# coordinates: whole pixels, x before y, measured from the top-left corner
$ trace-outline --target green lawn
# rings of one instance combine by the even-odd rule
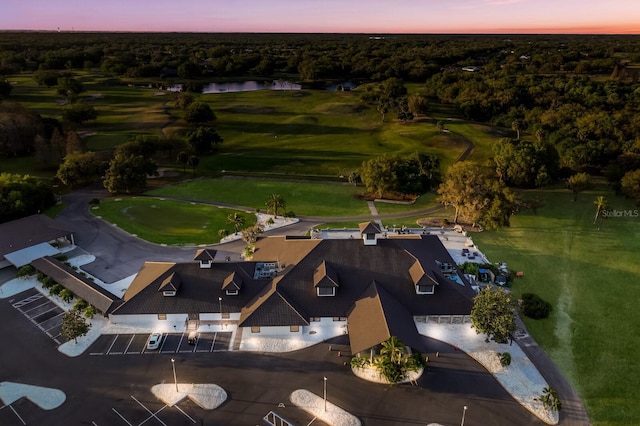
[[[437,195],[432,192],[421,195],[413,204],[396,204],[381,202],[375,202],[376,209],[380,215],[415,211],[425,209],[431,207],[438,206],[439,204],[436,200]]]
[[[221,228],[233,233],[233,228],[227,220],[228,215],[238,211],[203,205],[144,197],[119,198],[102,201],[97,209],[91,209],[92,213],[145,240],[160,244],[177,245],[190,245],[211,244],[219,242],[220,238],[218,232]],[[245,218],[245,224],[243,228],[253,225],[256,220],[255,215],[243,212],[239,212]]]
[[[593,201],[597,195],[606,195],[611,209],[628,210],[638,209],[628,201],[614,196],[603,184],[594,190],[579,194],[577,202],[573,202],[571,192],[564,190],[544,191],[545,208],[539,209],[537,216],[528,210],[513,218],[511,227],[479,234],[474,239],[483,252],[493,261],[506,261],[511,269],[524,272],[524,278],[514,283],[513,291],[518,296],[525,292],[533,292],[550,302],[554,309],[549,319],[536,321],[525,319],[528,329],[576,387],[586,405],[594,425],[611,425],[634,424],[640,419],[640,406],[637,402],[640,396],[640,374],[637,351],[640,346],[640,316],[637,308],[640,297],[640,263],[637,256],[640,251],[640,217],[620,217],[607,219],[599,226],[592,224],[595,211]]]
[[[367,215],[369,211],[366,202],[355,198],[354,195],[362,191],[362,188],[356,188],[350,185],[340,184],[316,183],[246,179],[220,178],[222,179],[202,179],[166,187],[150,191],[149,194],[159,196],[172,196],[207,201],[222,202],[252,208],[266,210],[265,202],[271,194],[280,194],[286,202],[286,211],[293,211],[296,215],[315,216],[334,216]]]

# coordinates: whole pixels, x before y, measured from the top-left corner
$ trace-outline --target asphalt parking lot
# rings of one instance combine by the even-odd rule
[[[195,345],[188,344],[188,333],[170,333],[164,335],[160,347],[156,350],[147,350],[146,345],[150,334],[129,334],[103,335],[99,337],[89,349],[90,355],[128,355],[162,353],[184,353],[228,351],[230,347],[232,332],[204,332],[198,334],[198,339]]]
[[[65,311],[59,307],[54,303],[35,289],[30,289],[16,295],[10,302],[12,306],[22,313],[26,317],[36,326],[59,345],[67,341],[61,336],[62,320]]]

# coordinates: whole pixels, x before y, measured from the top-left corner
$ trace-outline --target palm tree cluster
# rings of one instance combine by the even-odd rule
[[[352,359],[351,366],[355,368],[364,368],[370,366],[376,369],[382,377],[392,384],[398,383],[405,379],[409,372],[416,372],[425,367],[426,363],[425,359],[418,353],[412,353],[410,349],[401,341],[396,336],[392,336],[386,341],[381,344],[379,355],[370,360],[360,357],[356,357]]]

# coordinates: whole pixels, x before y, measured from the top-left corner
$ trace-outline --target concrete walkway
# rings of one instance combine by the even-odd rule
[[[372,201],[367,201],[367,204],[372,216],[374,217],[378,217],[379,215],[374,202]],[[375,223],[382,229],[383,229],[383,225],[381,220],[376,218]]]

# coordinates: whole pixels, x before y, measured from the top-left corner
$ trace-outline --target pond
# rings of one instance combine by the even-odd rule
[[[265,82],[251,81],[224,83],[211,83],[205,86],[202,92],[203,94],[218,93],[224,93],[263,90],[301,90],[301,85],[281,80],[276,80],[271,83]]]

